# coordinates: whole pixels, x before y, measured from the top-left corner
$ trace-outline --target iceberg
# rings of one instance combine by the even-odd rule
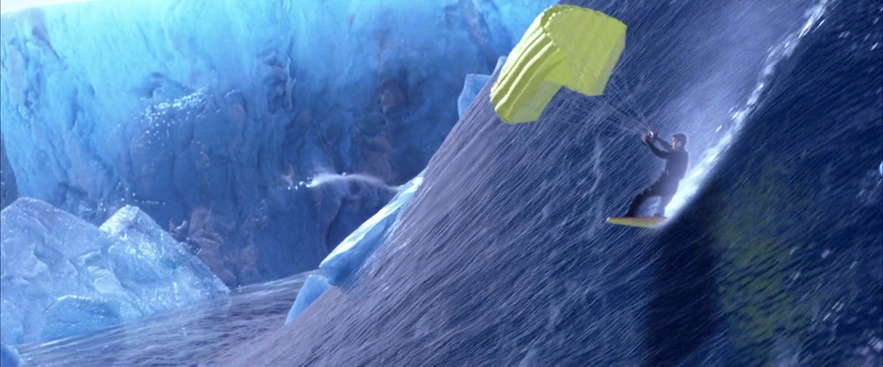
[[[423,182],[424,171],[416,177],[400,187],[399,191],[387,205],[357,228],[354,232],[347,237],[321,262],[320,266],[329,284],[336,286],[342,286],[350,282],[372,253],[392,232],[399,214],[410,204],[411,200]]]
[[[4,344],[0,344],[0,367],[18,367],[22,365],[20,357],[17,352],[15,348]]]
[[[114,271],[122,286],[138,299],[147,300],[146,306],[151,313],[175,308],[179,306],[213,298],[228,293],[228,288],[198,258],[189,253],[166,232],[141,210],[136,207],[126,206],[100,226],[100,230],[121,241],[106,251],[114,266]]]
[[[229,286],[272,280],[315,268],[341,238],[386,204],[385,187],[358,187],[351,191],[310,188],[303,184],[322,174],[361,173],[396,187],[419,174],[456,122],[455,107],[466,74],[489,72],[497,58],[508,53],[539,11],[556,1],[428,0],[328,1],[157,0],[69,2],[3,13],[0,33],[0,121],[18,196],[40,199],[96,225],[125,205],[137,206],[178,239],[199,250],[199,257]],[[340,221],[338,215],[344,203],[353,203],[350,213],[360,220]]]
[[[0,238],[0,329],[3,343],[12,344],[45,341],[87,332],[133,320],[227,294],[229,290],[199,259],[189,253],[147,215],[136,207],[124,206],[99,228],[41,201],[30,198],[20,198],[0,212]]]
[[[330,287],[327,278],[321,275],[309,275],[299,291],[286,318],[285,324],[289,323],[299,316],[304,311]]]

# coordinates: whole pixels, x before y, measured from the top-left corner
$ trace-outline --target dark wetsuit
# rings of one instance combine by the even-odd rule
[[[678,189],[679,182],[684,176],[688,167],[689,155],[683,148],[675,150],[666,142],[658,139],[644,142],[656,156],[666,160],[664,171],[654,183],[636,196],[630,206],[628,212],[624,217],[632,217],[636,216],[641,205],[648,199],[656,196],[661,197],[661,201],[657,207],[655,215],[660,217],[664,216],[665,207],[669,204]],[[660,149],[653,144],[657,140],[666,150]]]

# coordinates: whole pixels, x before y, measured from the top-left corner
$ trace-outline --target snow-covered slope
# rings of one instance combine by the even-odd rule
[[[20,195],[40,199],[96,224],[125,204],[137,205],[180,240],[202,250],[198,254],[227,285],[257,282],[315,268],[340,240],[378,210],[395,194],[387,185],[399,185],[418,175],[457,119],[457,96],[467,73],[490,73],[498,57],[506,54],[536,14],[553,1],[471,1],[467,0],[383,1],[100,0],[62,4],[2,14],[0,54],[0,113],[5,146]],[[381,180],[343,180],[315,187],[305,185],[319,174],[361,173]]]

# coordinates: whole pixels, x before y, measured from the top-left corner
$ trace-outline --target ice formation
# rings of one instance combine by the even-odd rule
[[[0,244],[0,303],[0,327],[3,343],[15,344],[49,340],[99,329],[224,295],[229,289],[197,258],[188,252],[149,217],[137,208],[128,206],[122,208],[99,228],[41,201],[29,198],[19,198],[0,213],[2,240]]]
[[[340,243],[328,257],[319,265],[331,285],[340,286],[348,283],[374,251],[390,233],[400,212],[408,205],[423,181],[423,172],[419,175],[401,187],[398,194],[384,207],[377,213],[366,221]]]
[[[320,296],[330,287],[327,278],[321,275],[309,275],[299,291],[295,300],[287,316],[285,323],[286,325],[292,321],[305,310]]]

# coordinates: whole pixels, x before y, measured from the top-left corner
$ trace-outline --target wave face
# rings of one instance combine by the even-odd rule
[[[879,365],[883,348],[883,245],[883,187],[876,169],[883,153],[880,7],[872,2],[791,2],[770,7],[763,2],[690,2],[641,4],[590,1],[573,3],[605,11],[630,25],[626,51],[613,83],[642,82],[625,88],[661,129],[688,131],[696,169],[704,148],[714,156],[696,188],[664,229],[651,231],[604,225],[604,217],[621,214],[631,197],[657,173],[658,165],[632,136],[611,132],[601,121],[602,108],[595,101],[563,90],[537,123],[513,126],[500,123],[487,101],[489,87],[484,88],[429,163],[424,182],[394,236],[383,245],[352,288],[328,291],[295,321],[262,340],[249,343],[230,359],[235,364],[325,365],[518,366],[584,365],[619,366]]]

